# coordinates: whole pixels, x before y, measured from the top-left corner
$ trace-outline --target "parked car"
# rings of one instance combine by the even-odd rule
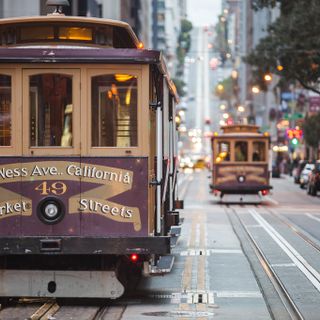
[[[313,196],[315,196],[317,195],[317,191],[320,190],[320,160],[318,160],[315,165],[314,169],[310,172],[308,185],[307,186],[307,193]]]
[[[307,186],[309,180],[309,176],[311,172],[315,167],[315,164],[311,163],[307,163],[303,169],[300,175],[300,188],[302,188],[302,189],[306,186]]]
[[[299,184],[300,182],[300,176],[303,169],[307,163],[307,161],[305,160],[300,160],[298,163],[297,167],[295,168],[293,172],[294,182],[295,183]]]

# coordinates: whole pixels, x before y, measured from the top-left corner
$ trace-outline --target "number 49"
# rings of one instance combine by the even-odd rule
[[[40,191],[40,194],[43,195],[53,194],[56,195],[60,195],[64,194],[67,190],[67,187],[65,183],[59,181],[54,183],[50,184],[46,181],[45,181],[36,187],[35,186],[35,190]]]

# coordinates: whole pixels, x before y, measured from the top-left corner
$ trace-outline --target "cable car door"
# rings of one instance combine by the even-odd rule
[[[28,198],[32,208],[32,215],[21,217],[21,233],[26,236],[31,235],[71,236],[80,234],[80,216],[79,205],[81,192],[80,187],[81,168],[80,155],[80,69],[37,69],[23,69],[23,124],[23,154],[21,167],[23,171],[22,182],[22,196]]]

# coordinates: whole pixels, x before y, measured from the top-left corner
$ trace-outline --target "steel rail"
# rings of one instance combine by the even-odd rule
[[[267,276],[272,284],[289,315],[293,320],[303,320],[305,319],[294,302],[284,285],[269,262],[265,255],[259,246],[238,215],[235,209],[229,208],[233,211],[248,238],[253,249],[259,261]]]
[[[110,305],[103,305],[105,306],[101,306],[97,312],[93,317],[93,318],[89,320],[121,320],[124,312],[125,312],[127,306],[125,305],[118,305],[115,307],[116,309],[110,307]]]
[[[311,239],[312,236],[311,235],[307,236],[308,232],[306,231],[303,232],[299,230],[301,228],[294,223],[283,217],[280,217],[280,215],[276,215],[274,211],[273,210],[268,208],[264,208],[265,210],[278,220],[289,227],[293,232],[299,236],[305,241],[309,244],[315,249],[320,252],[320,245]]]

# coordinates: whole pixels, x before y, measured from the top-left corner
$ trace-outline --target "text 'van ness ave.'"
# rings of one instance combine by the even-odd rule
[[[36,165],[31,168],[24,167],[8,168],[0,168],[0,179],[5,180],[17,178],[22,177],[36,177],[57,176],[61,176],[65,175],[78,177],[89,178],[95,179],[103,181],[109,181],[116,182],[129,185],[132,183],[132,176],[129,172],[120,170],[118,169],[114,171],[110,170],[105,170],[100,167],[86,165],[82,166],[75,164],[69,164],[62,170],[54,166],[47,166],[43,167],[39,165]]]

